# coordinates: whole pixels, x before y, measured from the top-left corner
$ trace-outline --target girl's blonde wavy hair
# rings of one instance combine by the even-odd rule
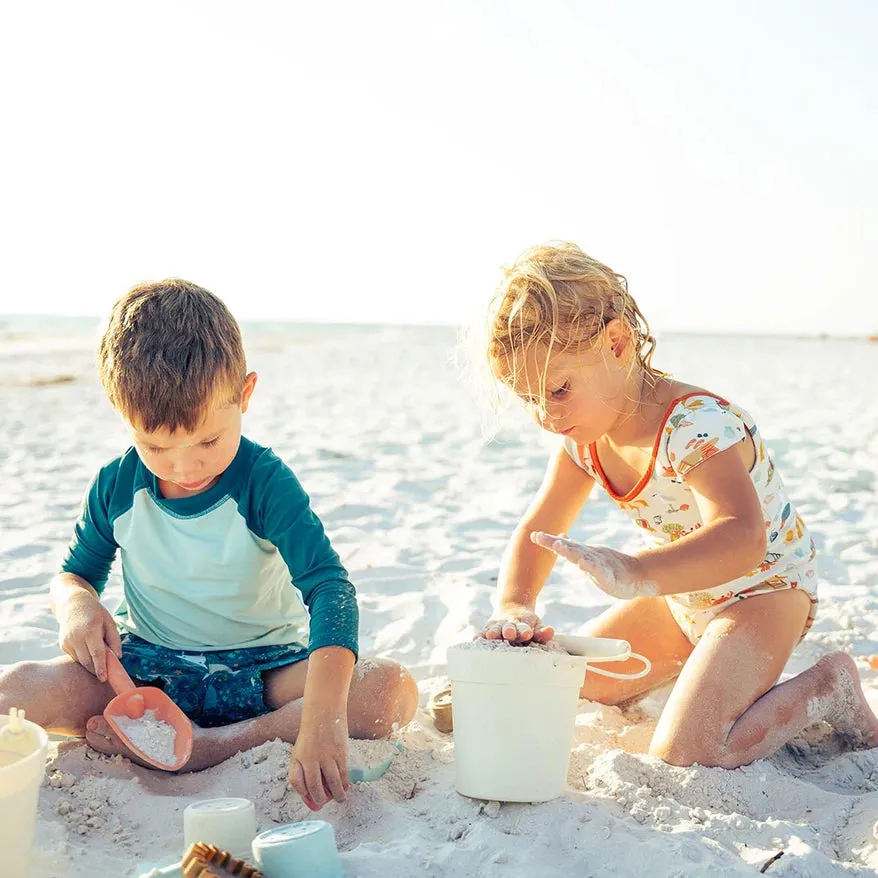
[[[571,242],[551,242],[525,250],[504,273],[504,277],[489,306],[486,327],[485,347],[489,368],[495,379],[506,385],[512,385],[522,372],[527,354],[536,348],[545,351],[545,364],[541,372],[537,396],[545,404],[546,390],[545,377],[548,360],[552,355],[578,349],[581,345],[597,343],[605,326],[613,319],[619,319],[629,331],[634,350],[631,368],[639,366],[650,385],[665,374],[650,364],[657,343],[645,318],[628,290],[626,278],[589,256]]]

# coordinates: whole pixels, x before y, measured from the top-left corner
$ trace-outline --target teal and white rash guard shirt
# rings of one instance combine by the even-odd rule
[[[118,628],[170,649],[203,651],[298,643],[312,651],[333,644],[358,652],[358,612],[355,591],[301,485],[291,469],[270,450],[242,437],[236,457],[214,486],[199,495],[177,499],[162,498],[156,477],[143,465],[133,447],[101,469],[91,483],[62,570],[83,577],[101,594],[117,549],[121,551],[124,599],[115,616]]]

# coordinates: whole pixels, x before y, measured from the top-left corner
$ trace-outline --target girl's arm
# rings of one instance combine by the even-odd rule
[[[764,559],[767,545],[767,538],[761,505],[748,471],[752,452],[745,441],[713,456],[688,472],[685,477],[702,516],[703,526],[672,543],[638,553],[637,557],[642,569],[642,578],[657,585],[659,594],[675,594],[703,590],[729,582],[754,570]]]
[[[575,563],[593,578],[598,587],[615,597],[626,599],[644,596],[676,594],[703,590],[723,584],[746,574],[758,566],[764,557],[767,541],[760,503],[749,475],[753,451],[742,442],[707,459],[687,473],[686,478],[704,520],[702,527],[667,545],[643,551],[633,556],[602,547],[585,546],[544,532],[534,533],[532,538],[537,545],[547,548]]]
[[[515,621],[523,617],[533,617],[536,600],[554,565],[555,555],[543,551],[531,541],[531,533],[538,529],[561,534],[568,530],[587,499],[595,483],[572,459],[564,448],[560,446],[550,459],[541,486],[513,533],[502,557],[498,579],[498,593],[495,613],[483,632],[489,637],[503,637],[509,640],[529,641],[534,635],[533,622],[522,621],[516,630]],[[543,629],[546,633],[545,640],[549,639],[553,632],[549,629]],[[512,625],[503,625],[506,620]]]

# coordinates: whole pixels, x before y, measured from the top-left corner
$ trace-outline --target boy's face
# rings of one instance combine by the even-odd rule
[[[174,499],[197,495],[211,488],[234,459],[240,444],[242,416],[247,409],[257,378],[256,373],[249,373],[246,377],[240,403],[214,402],[207,410],[201,425],[192,433],[177,430],[172,432],[163,427],[151,432],[143,431],[133,424],[128,423],[136,450],[143,464],[157,477],[163,497]]]

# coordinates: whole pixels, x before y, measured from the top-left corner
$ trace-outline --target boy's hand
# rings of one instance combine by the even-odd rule
[[[59,623],[59,645],[63,651],[103,682],[107,681],[106,649],[110,648],[120,659],[122,654],[120,637],[111,615],[92,594],[84,590],[78,590],[67,598],[57,611]]]
[[[530,608],[520,605],[502,605],[485,625],[480,633],[479,637],[490,640],[497,640],[502,639],[513,645],[524,645],[533,641],[539,643],[547,643],[554,635],[554,629],[549,626],[543,626],[541,620]]]
[[[292,752],[290,770],[290,782],[310,810],[319,811],[331,798],[340,803],[345,801],[349,784],[347,763],[348,753],[348,728],[346,712],[322,711],[310,721],[303,721]]]
[[[660,594],[657,585],[644,580],[639,559],[604,547],[591,547],[563,537],[536,531],[531,534],[532,542],[557,554],[575,564],[589,576],[598,588],[611,596],[625,600]]]

